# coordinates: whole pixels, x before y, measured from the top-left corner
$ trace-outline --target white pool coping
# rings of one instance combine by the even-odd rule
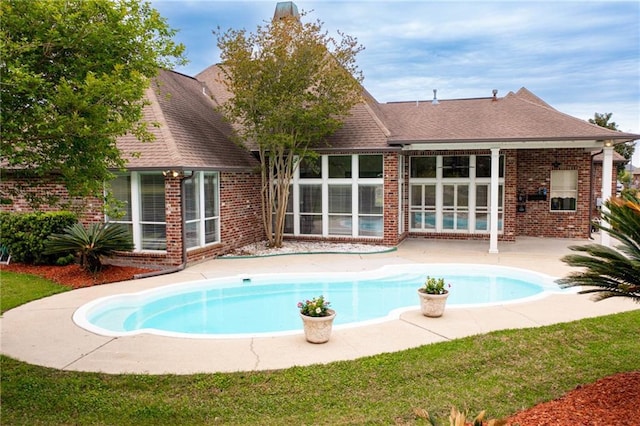
[[[572,270],[559,260],[571,244],[586,244],[590,241],[519,238],[517,243],[500,243],[498,254],[487,254],[488,243],[484,241],[451,241],[407,240],[394,252],[358,255],[338,254],[302,255],[247,259],[217,259],[191,266],[175,274],[79,289],[32,302],[6,312],[0,320],[1,334],[0,349],[3,354],[28,363],[64,370],[111,373],[186,374],[281,369],[295,366],[354,359],[497,330],[536,327],[637,309],[638,305],[626,299],[616,298],[594,303],[587,295],[569,294],[552,294],[536,300],[476,308],[466,307],[447,309],[441,318],[426,318],[416,309],[398,312],[398,317],[387,321],[352,327],[335,327],[329,342],[320,345],[307,343],[302,333],[279,336],[230,339],[188,339],[147,334],[119,337],[98,335],[77,326],[71,318],[80,306],[101,297],[126,292],[137,292],[171,284],[225,276],[279,272],[297,272],[368,271],[393,264],[432,263],[465,263],[523,268],[554,277],[565,275]]]
[[[535,301],[555,293],[561,294],[575,292],[575,289],[562,289],[554,282],[559,278],[533,271],[506,266],[456,263],[425,264],[414,263],[385,265],[373,270],[353,272],[314,272],[241,274],[229,277],[221,277],[168,285],[140,291],[135,293],[129,292],[102,297],[80,306],[72,316],[74,323],[83,329],[102,336],[121,337],[148,334],[170,337],[205,339],[228,339],[272,337],[300,334],[302,326],[288,330],[278,331],[234,333],[193,333],[150,328],[144,328],[132,330],[114,330],[97,324],[89,319],[108,309],[113,309],[117,306],[122,306],[117,322],[122,325],[127,318],[136,314],[136,309],[141,309],[141,305],[182,294],[206,291],[222,288],[243,288],[246,282],[262,284],[265,280],[270,283],[274,277],[280,278],[282,284],[301,284],[319,280],[330,279],[337,282],[382,279],[408,273],[410,276],[423,275],[444,276],[459,275],[484,277],[496,274],[500,277],[524,281],[538,287],[540,291],[532,295],[500,301],[471,303],[448,303],[447,309],[476,308],[505,305]],[[386,315],[364,320],[341,324],[336,322],[333,326],[335,330],[352,328],[376,324],[400,318],[402,313],[415,309],[419,304],[419,299],[416,295],[414,304],[391,309]],[[292,305],[291,310],[297,309]]]

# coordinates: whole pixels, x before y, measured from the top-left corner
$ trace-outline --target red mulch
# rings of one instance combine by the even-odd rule
[[[15,263],[16,264],[0,265],[0,269],[14,272],[32,274],[48,279],[57,283],[75,288],[89,287],[95,285],[103,284],[133,279],[136,274],[151,272],[153,270],[136,267],[109,265],[105,265],[102,271],[92,274],[82,269],[79,265],[75,264],[63,266],[28,265]]]
[[[601,379],[594,383],[580,386],[558,399],[540,404],[517,413],[506,419],[507,425],[514,426],[629,426],[640,425],[640,371],[621,373]],[[17,264],[0,265],[0,269],[16,272],[38,275],[58,283],[78,288],[132,279],[134,275],[152,271],[143,268],[108,265],[100,273],[93,275],[81,269],[78,265],[58,266],[36,266]]]
[[[561,397],[555,400],[543,403],[529,409],[520,412],[508,419],[508,425],[529,426],[633,426],[640,425],[640,370],[635,372],[621,373],[601,379],[594,383],[580,386]]]

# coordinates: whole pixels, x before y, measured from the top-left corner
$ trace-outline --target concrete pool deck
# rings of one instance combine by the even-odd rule
[[[353,359],[497,330],[534,327],[638,309],[638,305],[626,299],[616,298],[595,303],[587,296],[573,293],[555,294],[533,301],[475,308],[448,308],[441,318],[426,318],[420,314],[416,295],[416,309],[402,313],[398,319],[354,328],[335,329],[329,342],[319,345],[307,343],[302,333],[284,336],[230,339],[191,339],[167,337],[146,334],[124,337],[107,337],[91,333],[75,325],[71,317],[78,307],[96,298],[119,293],[134,292],[174,283],[251,273],[321,272],[360,271],[375,269],[387,264],[447,263],[490,264],[528,269],[557,277],[564,276],[573,270],[559,260],[570,251],[567,246],[587,244],[593,241],[520,238],[514,243],[500,243],[498,254],[488,254],[488,241],[442,241],[407,239],[395,251],[371,254],[325,254],[291,255],[251,258],[221,258],[193,265],[178,273],[75,290],[31,302],[6,312],[0,320],[1,334],[0,349],[3,354],[28,363],[64,370],[112,373],[181,374],[267,370]]]

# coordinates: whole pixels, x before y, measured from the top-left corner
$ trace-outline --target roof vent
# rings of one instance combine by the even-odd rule
[[[491,100],[496,101],[497,101],[497,95],[498,91],[497,89],[493,89],[492,91],[493,95],[493,99]]]
[[[435,105],[439,104],[439,102],[437,98],[437,89],[433,89],[433,97],[432,104]]]

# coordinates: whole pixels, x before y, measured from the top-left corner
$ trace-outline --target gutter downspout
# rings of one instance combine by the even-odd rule
[[[133,279],[139,279],[152,277],[174,273],[184,270],[187,264],[186,232],[186,223],[185,194],[184,185],[185,181],[190,180],[194,177],[195,172],[193,170],[189,176],[183,176],[180,181],[181,207],[181,230],[182,252],[182,263],[176,267],[145,273],[134,275]]]

